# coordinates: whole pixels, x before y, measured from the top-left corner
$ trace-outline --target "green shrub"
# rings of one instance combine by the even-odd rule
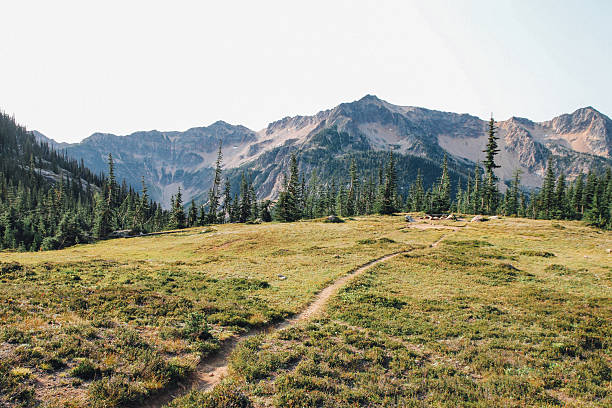
[[[215,387],[209,392],[192,391],[185,396],[171,402],[167,408],[252,408],[253,404],[240,388],[235,382],[224,382]]]
[[[531,250],[524,250],[519,253],[522,255],[536,257],[543,257],[545,258],[553,257],[557,256],[553,253],[545,251]]]
[[[99,376],[100,376],[100,370],[88,359],[82,359],[71,371],[71,376],[79,378],[83,380],[91,380]]]
[[[189,314],[187,318],[184,326],[181,333],[183,338],[190,338],[200,340],[206,340],[212,338],[209,328],[205,322],[205,318],[204,315],[198,312],[194,312]]]
[[[363,240],[358,240],[357,243],[362,244],[374,244],[377,242],[373,239],[361,239]]]

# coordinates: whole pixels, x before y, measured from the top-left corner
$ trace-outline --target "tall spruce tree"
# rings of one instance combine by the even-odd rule
[[[392,152],[390,152],[388,161],[385,167],[384,176],[384,182],[380,194],[380,201],[379,214],[392,214],[398,211],[396,206],[397,178],[395,168],[395,160]]]
[[[208,223],[214,224],[218,222],[218,213],[220,197],[220,189],[222,169],[222,142],[220,139],[219,143],[218,152],[217,158],[215,164],[215,171],[212,186],[209,192],[209,200]]]
[[[172,211],[170,219],[169,227],[172,229],[180,229],[185,228],[186,218],[183,206],[182,195],[180,185],[177,192],[177,193],[173,200]]]
[[[488,137],[486,148],[483,152],[485,153],[485,160],[483,163],[485,167],[485,184],[483,193],[484,203],[484,211],[490,214],[494,213],[497,207],[499,194],[497,186],[497,182],[498,180],[494,172],[495,169],[501,167],[495,163],[495,157],[499,152],[497,141],[498,137],[496,135],[497,129],[493,118],[492,116],[489,122],[487,131]]]
[[[347,193],[346,204],[346,216],[352,216],[356,214],[357,206],[357,186],[358,182],[356,165],[354,157],[351,161],[349,172],[350,176],[350,180],[349,189]]]

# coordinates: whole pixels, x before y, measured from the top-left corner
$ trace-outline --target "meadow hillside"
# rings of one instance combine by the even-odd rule
[[[2,252],[0,278],[0,406],[160,406],[167,403],[174,407],[529,406],[609,406],[612,402],[612,254],[612,234],[572,221],[537,221],[511,217],[480,223],[441,221],[404,222],[403,216],[368,216],[336,224],[319,220],[255,225],[227,224],[187,229],[172,234],[112,240],[55,251],[32,253]],[[399,254],[363,269],[321,300],[322,290],[363,265],[390,254]],[[224,352],[229,357],[218,365],[226,375],[220,383],[208,364]],[[286,322],[316,300],[321,307],[301,319]],[[215,385],[183,395],[189,387]]]

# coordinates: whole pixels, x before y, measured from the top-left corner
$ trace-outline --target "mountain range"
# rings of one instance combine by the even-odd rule
[[[292,151],[298,154],[301,170],[309,174],[314,168],[323,180],[345,181],[350,160],[355,159],[362,178],[375,176],[391,150],[397,159],[400,189],[405,189],[421,168],[426,185],[438,178],[443,155],[448,154],[452,180],[464,183],[478,161],[484,160],[487,121],[471,115],[437,111],[418,107],[394,105],[368,94],[361,99],[309,116],[287,117],[271,123],[260,131],[219,121],[209,126],[192,128],[185,131],[140,131],[124,136],[96,132],[79,143],[58,143],[35,131],[38,139],[47,142],[76,159],[83,159],[86,166],[97,172],[106,172],[108,152],[113,154],[116,176],[134,186],[140,186],[140,178],[144,176],[152,198],[167,206],[171,196],[181,187],[185,201],[193,199],[202,204],[210,187],[219,141],[222,142],[224,175],[229,178],[235,192],[242,174],[252,178],[259,198],[274,198],[279,191]],[[500,152],[497,160],[501,167],[497,172],[503,184],[512,177],[515,170],[521,170],[523,185],[528,188],[540,187],[550,155],[557,172],[564,172],[570,179],[590,169],[600,170],[612,164],[612,119],[591,107],[585,107],[545,122],[534,122],[528,119],[515,117],[497,123]]]

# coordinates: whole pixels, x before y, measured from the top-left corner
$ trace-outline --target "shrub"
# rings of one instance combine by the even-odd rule
[[[252,408],[253,404],[240,388],[235,382],[226,382],[218,385],[209,392],[203,392],[193,391],[183,397],[176,400],[168,405],[169,408]]]
[[[373,239],[361,239],[363,240],[358,240],[357,243],[362,244],[373,244],[377,242]]]
[[[82,359],[71,371],[71,376],[79,378],[83,380],[92,380],[100,375],[100,370],[88,359]]]
[[[182,338],[190,338],[200,340],[206,340],[212,338],[208,326],[206,325],[204,316],[203,314],[195,312],[188,315],[185,325],[182,330]]]
[[[524,250],[519,253],[522,255],[536,257],[543,257],[545,258],[553,257],[557,256],[553,253],[545,251],[531,250]]]

